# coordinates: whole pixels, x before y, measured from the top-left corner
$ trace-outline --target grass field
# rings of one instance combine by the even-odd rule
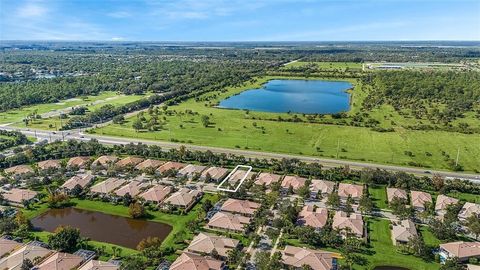
[[[64,105],[49,104],[49,105],[66,106],[62,108],[52,108],[46,112],[66,108],[73,106],[77,106],[81,105],[87,107],[89,111],[93,111],[107,104],[118,106],[133,102],[140,99],[148,96],[149,95],[118,95],[113,92],[105,92],[97,96],[89,97],[86,101],[82,100],[83,103],[77,103],[81,101],[59,102],[66,104]],[[61,119],[57,116],[52,117],[40,119],[36,120],[28,125],[28,127],[36,129],[51,130],[59,130],[63,124],[65,124],[69,119]],[[24,113],[27,111],[32,111],[36,108],[38,108],[38,114],[45,113],[41,111],[48,110],[49,106],[46,104],[42,105],[39,105],[23,109],[17,114],[20,118],[16,121],[14,125],[20,127],[26,127],[22,120],[26,114]],[[71,102],[79,104],[72,105]],[[0,115],[0,122],[1,120],[1,113]],[[97,102],[94,105],[93,102]]]
[[[176,140],[180,142],[200,145],[247,149],[263,151],[355,160],[387,164],[408,165],[414,164],[437,169],[448,169],[449,165],[442,154],[442,150],[453,158],[460,148],[460,163],[466,171],[480,170],[480,143],[480,135],[455,133],[440,131],[416,131],[399,128],[394,132],[377,132],[365,127],[344,126],[331,124],[283,122],[275,121],[278,117],[291,120],[295,115],[299,118],[306,119],[302,114],[270,113],[222,109],[213,107],[218,101],[247,89],[257,88],[267,81],[277,77],[264,77],[254,83],[250,82],[241,87],[230,88],[223,92],[206,93],[199,102],[192,99],[168,108],[176,113],[165,115],[165,123],[162,130],[154,132],[141,131],[137,132],[131,128],[134,119],[128,119],[123,125],[113,124],[93,131],[99,134],[156,140]],[[352,108],[350,114],[360,111],[361,100],[366,96],[364,89],[357,82],[352,94]],[[208,115],[212,124],[207,127],[202,126],[201,115]],[[380,108],[376,117],[383,118],[389,108]],[[190,110],[198,114],[193,116],[183,112]],[[413,155],[406,155],[405,151],[410,151]],[[397,112],[392,118],[399,117]],[[332,116],[325,116],[326,120]],[[354,79],[349,81],[355,83]]]
[[[368,190],[369,190],[370,197],[377,208],[382,209],[387,209],[388,207],[387,203],[386,202],[387,200],[386,187],[382,185],[377,185],[373,186],[370,186]]]
[[[294,62],[287,64],[284,68],[284,69],[293,68],[299,67],[307,65],[314,65],[321,69],[330,70],[337,70],[344,71],[348,68],[349,69],[354,69],[361,70],[362,68],[362,63],[348,62],[312,62],[296,61],[298,62]]]

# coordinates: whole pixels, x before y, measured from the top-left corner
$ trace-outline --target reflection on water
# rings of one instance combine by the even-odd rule
[[[93,240],[97,241],[110,243],[131,248],[135,248],[141,240],[150,236],[154,237],[158,237],[163,240],[169,233],[173,229],[169,225],[161,223],[115,216],[97,212],[72,208],[65,208],[63,209],[52,209],[32,220],[32,224],[36,228],[47,231],[52,232],[60,225],[68,225],[80,229],[82,236],[88,237]]]

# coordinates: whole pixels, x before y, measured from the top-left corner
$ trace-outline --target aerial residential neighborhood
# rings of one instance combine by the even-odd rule
[[[0,270],[480,270],[480,1],[476,0],[245,0],[0,0]]]

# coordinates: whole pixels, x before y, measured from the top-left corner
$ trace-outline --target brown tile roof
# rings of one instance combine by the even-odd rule
[[[440,244],[440,248],[447,251],[450,255],[451,256],[459,258],[460,260],[471,257],[476,257],[480,256],[480,242],[467,242],[459,241],[457,242],[453,242],[442,244]]]
[[[289,188],[291,185],[294,190],[297,190],[305,185],[307,179],[305,178],[300,177],[296,176],[287,176],[289,175],[285,176],[281,184],[282,187],[285,188]]]
[[[401,221],[393,224],[392,229],[392,236],[394,240],[403,242],[407,242],[411,239],[410,238],[417,235],[417,231],[415,227],[415,224],[410,220],[403,220]]]
[[[310,226],[316,229],[320,229],[324,227],[326,225],[328,218],[328,210],[325,208],[317,208],[314,212],[314,207],[311,205],[305,205],[300,212],[298,218],[297,223],[301,225],[308,226]]]
[[[159,160],[148,159],[138,164],[135,168],[135,169],[140,170],[152,169],[156,169],[163,164],[164,164],[164,162]]]
[[[422,208],[424,208],[425,203],[428,202],[432,203],[432,198],[430,194],[425,192],[417,191],[411,191],[411,203],[413,207]]]
[[[260,206],[258,203],[246,200],[241,200],[229,198],[228,200],[224,202],[221,208],[221,210],[226,212],[237,213],[246,215],[253,216],[254,214]]]
[[[350,228],[351,233],[355,234],[358,238],[363,236],[363,224],[362,216],[359,214],[355,213],[351,213],[349,218],[346,212],[341,211],[337,211],[334,216],[332,226],[334,229],[345,230],[348,228]]]
[[[219,167],[211,167],[202,172],[201,177],[201,178],[205,178],[208,173],[212,179],[216,181],[222,180],[228,173],[228,169],[223,168]]]
[[[98,183],[91,187],[91,192],[97,193],[101,193],[106,194],[112,192],[112,191],[126,183],[126,180],[117,178],[108,178],[108,179],[102,182]]]
[[[34,171],[30,166],[26,165],[16,165],[18,166],[11,167],[4,170],[7,174],[19,175],[29,173],[33,173]]]
[[[125,158],[120,160],[116,162],[115,166],[123,168],[129,166],[133,166],[133,167],[141,163],[141,162],[145,160],[143,158],[135,157],[127,157]]]
[[[2,257],[16,249],[22,246],[24,244],[15,241],[4,238],[0,238],[0,257]]]
[[[183,252],[172,264],[169,269],[172,270],[219,270],[223,268],[224,262],[208,257],[206,257],[187,252]]]
[[[188,165],[178,171],[178,175],[181,176],[193,177],[196,174],[200,175],[202,171],[207,167],[205,166],[189,164]]]
[[[37,257],[42,258],[46,257],[52,253],[52,251],[42,247],[35,245],[28,244],[13,252],[8,256],[0,259],[0,269],[20,270],[23,260],[28,259],[32,261]]]
[[[94,178],[94,176],[90,174],[82,174],[80,175],[76,175],[72,177],[64,183],[61,187],[66,189],[69,190],[73,189],[76,185],[78,185],[83,188],[85,188]]]
[[[442,194],[438,195],[436,200],[435,209],[437,211],[441,211],[446,210],[448,205],[454,204],[458,203],[459,200],[451,197],[446,196]]]
[[[109,262],[105,262],[96,260],[90,260],[80,267],[78,270],[118,270],[119,268],[119,266],[117,266]]]
[[[90,160],[90,157],[86,156],[77,156],[79,157],[74,157],[70,159],[67,163],[67,167],[76,167],[83,168],[87,165]]]
[[[352,184],[344,183],[340,183],[338,189],[338,195],[345,198],[349,196],[350,196],[353,198],[360,198],[363,194],[363,186],[361,185]]]
[[[267,186],[271,185],[273,183],[279,182],[282,176],[280,175],[269,173],[268,173],[263,172],[258,175],[256,181],[255,179],[255,184],[257,185],[261,185],[265,184]]]
[[[41,264],[37,265],[35,269],[42,270],[68,270],[76,268],[82,263],[83,259],[82,257],[75,255],[67,253],[57,252],[52,255],[44,260]]]
[[[159,167],[157,169],[158,172],[163,173],[169,170],[179,170],[186,166],[187,165],[182,163],[176,162],[172,162],[170,161],[165,163]]]
[[[310,191],[315,192],[320,192],[324,194],[329,194],[333,192],[335,187],[335,182],[330,181],[313,179],[311,182],[310,187]]]
[[[388,202],[391,202],[395,197],[401,199],[408,200],[408,196],[406,191],[402,189],[394,188],[388,188],[386,189],[387,193],[387,198]]]
[[[24,200],[28,201],[36,197],[38,193],[27,189],[23,189],[13,188],[11,190],[7,190],[2,194],[5,200],[15,203],[20,203]]]
[[[458,217],[462,219],[466,219],[473,215],[475,215],[479,216],[480,214],[480,204],[470,203],[472,202],[466,202],[462,208],[458,215]]]
[[[146,191],[139,195],[139,197],[140,197],[147,201],[159,203],[163,201],[166,197],[168,195],[174,190],[171,186],[155,185],[157,186],[152,187]]]
[[[284,264],[298,268],[302,268],[305,264],[316,270],[331,270],[333,266],[333,257],[331,252],[323,251],[319,250],[315,250],[287,245],[282,252],[282,260]]]
[[[40,168],[42,170],[53,169],[57,169],[61,168],[61,162],[58,160],[48,160],[44,161],[38,162],[38,168]]]
[[[245,180],[250,180],[251,178],[254,174],[253,172],[249,172],[248,175],[246,170],[237,169],[230,177],[228,180],[228,182],[233,183],[235,183],[239,181],[245,177]]]
[[[181,189],[172,194],[170,197],[165,200],[165,203],[169,203],[173,205],[178,206],[186,207],[190,205],[197,197],[200,193],[201,192],[197,190],[193,190],[185,188],[181,188]]]
[[[211,255],[214,250],[219,255],[223,257],[227,257],[229,251],[237,247],[239,243],[238,240],[212,234],[200,232],[191,242],[187,249],[190,253],[191,252],[202,254],[207,254]]]
[[[127,194],[128,193],[133,197],[141,193],[142,189],[147,187],[149,185],[148,183],[144,183],[137,181],[130,181],[130,182],[116,190],[114,193],[118,196],[123,196]]]
[[[96,167],[97,166],[104,167],[110,164],[114,163],[118,161],[118,157],[113,156],[109,156],[103,155],[105,156],[101,156],[94,161],[93,160],[92,166]]]
[[[239,215],[223,212],[217,212],[210,220],[207,226],[211,228],[221,229],[233,231],[241,232],[245,231],[245,227],[250,223],[251,219],[251,218]]]

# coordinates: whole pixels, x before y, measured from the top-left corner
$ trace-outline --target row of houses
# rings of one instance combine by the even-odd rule
[[[433,204],[432,196],[428,193],[420,191],[410,191],[410,198],[411,204],[414,209],[418,211],[425,211],[425,206],[428,204]],[[459,200],[442,194],[437,196],[435,204],[435,211],[438,216],[442,216],[447,212],[447,206],[459,203]],[[472,202],[466,202],[463,206],[461,210],[458,215],[459,220],[463,221],[473,215],[480,216],[480,204],[470,203]],[[407,203],[409,199],[406,190],[395,188],[387,188],[387,199],[390,204],[394,198],[402,199]]]
[[[31,269],[40,270],[65,269],[92,270],[115,270],[120,269],[119,266],[111,262],[107,262],[94,260],[95,254],[94,252],[85,250],[80,250],[72,254],[54,251],[49,249],[44,243],[35,241],[25,244],[10,239],[6,237],[2,237],[0,240],[0,269],[20,270],[24,261],[28,259],[36,265]]]
[[[210,229],[226,231],[240,233],[244,233],[250,223],[251,223],[256,211],[260,208],[260,204],[251,201],[234,199],[231,198],[224,202],[219,211],[214,214],[209,220],[206,227]]]

